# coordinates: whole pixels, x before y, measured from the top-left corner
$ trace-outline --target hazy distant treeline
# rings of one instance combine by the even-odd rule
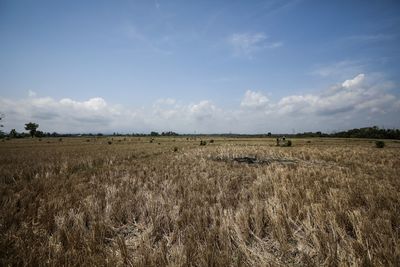
[[[318,132],[311,132],[299,133],[293,136],[300,137],[328,137],[351,138],[361,138],[384,139],[400,139],[400,129],[387,129],[376,127],[378,126],[372,126],[374,127],[357,128],[345,131],[336,132],[330,134]]]
[[[94,137],[109,136],[121,136],[144,137],[149,136],[153,137],[162,136],[201,136],[230,137],[250,137],[254,138],[287,136],[288,137],[328,137],[351,138],[361,138],[384,139],[400,139],[400,129],[386,129],[373,126],[374,127],[357,128],[345,131],[330,133],[324,133],[319,131],[315,132],[308,132],[293,134],[277,134],[269,132],[264,134],[236,134],[232,133],[214,134],[181,134],[171,131],[161,132],[161,133],[153,131],[147,134],[145,133],[136,133],[124,134],[120,133],[106,134],[101,133],[93,134],[94,133],[63,134],[55,132],[49,132],[35,131],[35,137],[69,137],[90,136]],[[20,138],[31,137],[29,133],[19,133],[13,129],[7,134],[0,131],[0,138]]]

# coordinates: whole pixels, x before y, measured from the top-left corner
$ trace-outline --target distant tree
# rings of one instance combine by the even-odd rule
[[[150,136],[159,136],[159,133],[154,131],[153,130],[150,134]]]
[[[16,130],[14,129],[12,129],[9,134],[10,139],[11,138],[15,138],[18,137],[18,134]]]
[[[0,113],[0,126],[1,128],[5,126],[1,123],[2,119],[3,121],[4,115],[3,113]]]
[[[272,132],[268,132],[267,135],[269,137],[271,137],[272,134],[270,133]]]
[[[5,117],[4,116],[1,112],[0,114],[0,128],[4,127],[3,126],[3,124],[1,124],[1,120]],[[0,131],[0,138],[3,138],[5,134],[4,133],[1,129]]]
[[[47,136],[46,133],[42,132],[43,131],[36,130],[34,135],[36,136],[34,137],[38,137],[41,138]]]
[[[39,127],[39,125],[35,123],[30,122],[26,124],[25,125],[25,130],[29,131],[30,134],[32,138],[34,137],[38,127]]]

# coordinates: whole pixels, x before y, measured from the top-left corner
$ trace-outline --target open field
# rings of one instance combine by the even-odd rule
[[[400,266],[400,141],[387,141],[384,149],[375,148],[374,140],[348,139],[292,139],[294,147],[275,147],[275,139],[235,139],[213,138],[216,142],[199,147],[200,139],[174,138],[157,138],[150,144],[150,137],[132,138],[116,137],[104,138],[69,138],[17,139],[0,142],[0,266],[16,265],[145,266],[285,266]],[[232,159],[245,156],[260,159],[260,164],[239,163]]]

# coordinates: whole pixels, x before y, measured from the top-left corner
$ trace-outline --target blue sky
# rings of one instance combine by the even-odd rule
[[[22,130],[24,122],[37,121],[43,131],[78,132],[139,132],[171,130],[188,133],[199,132],[210,133],[233,132],[246,133],[308,131],[330,131],[374,125],[389,127],[400,127],[399,113],[400,109],[400,35],[400,2],[394,1],[115,1],[0,1],[0,111],[6,115],[4,122],[6,131],[12,128]]]

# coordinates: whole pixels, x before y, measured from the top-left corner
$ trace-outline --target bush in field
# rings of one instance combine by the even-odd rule
[[[208,142],[213,143],[214,143],[214,140],[212,139]]]
[[[111,145],[112,143],[112,141],[108,141],[108,144]]]
[[[290,147],[291,145],[292,147],[292,141],[291,140],[287,140],[286,146]]]
[[[208,143],[206,141],[202,141],[202,139],[200,142],[200,146],[204,146]]]
[[[174,147],[174,152],[178,152],[178,147]]]
[[[383,141],[376,141],[375,144],[376,147],[379,148],[383,148],[385,146],[385,142]]]

